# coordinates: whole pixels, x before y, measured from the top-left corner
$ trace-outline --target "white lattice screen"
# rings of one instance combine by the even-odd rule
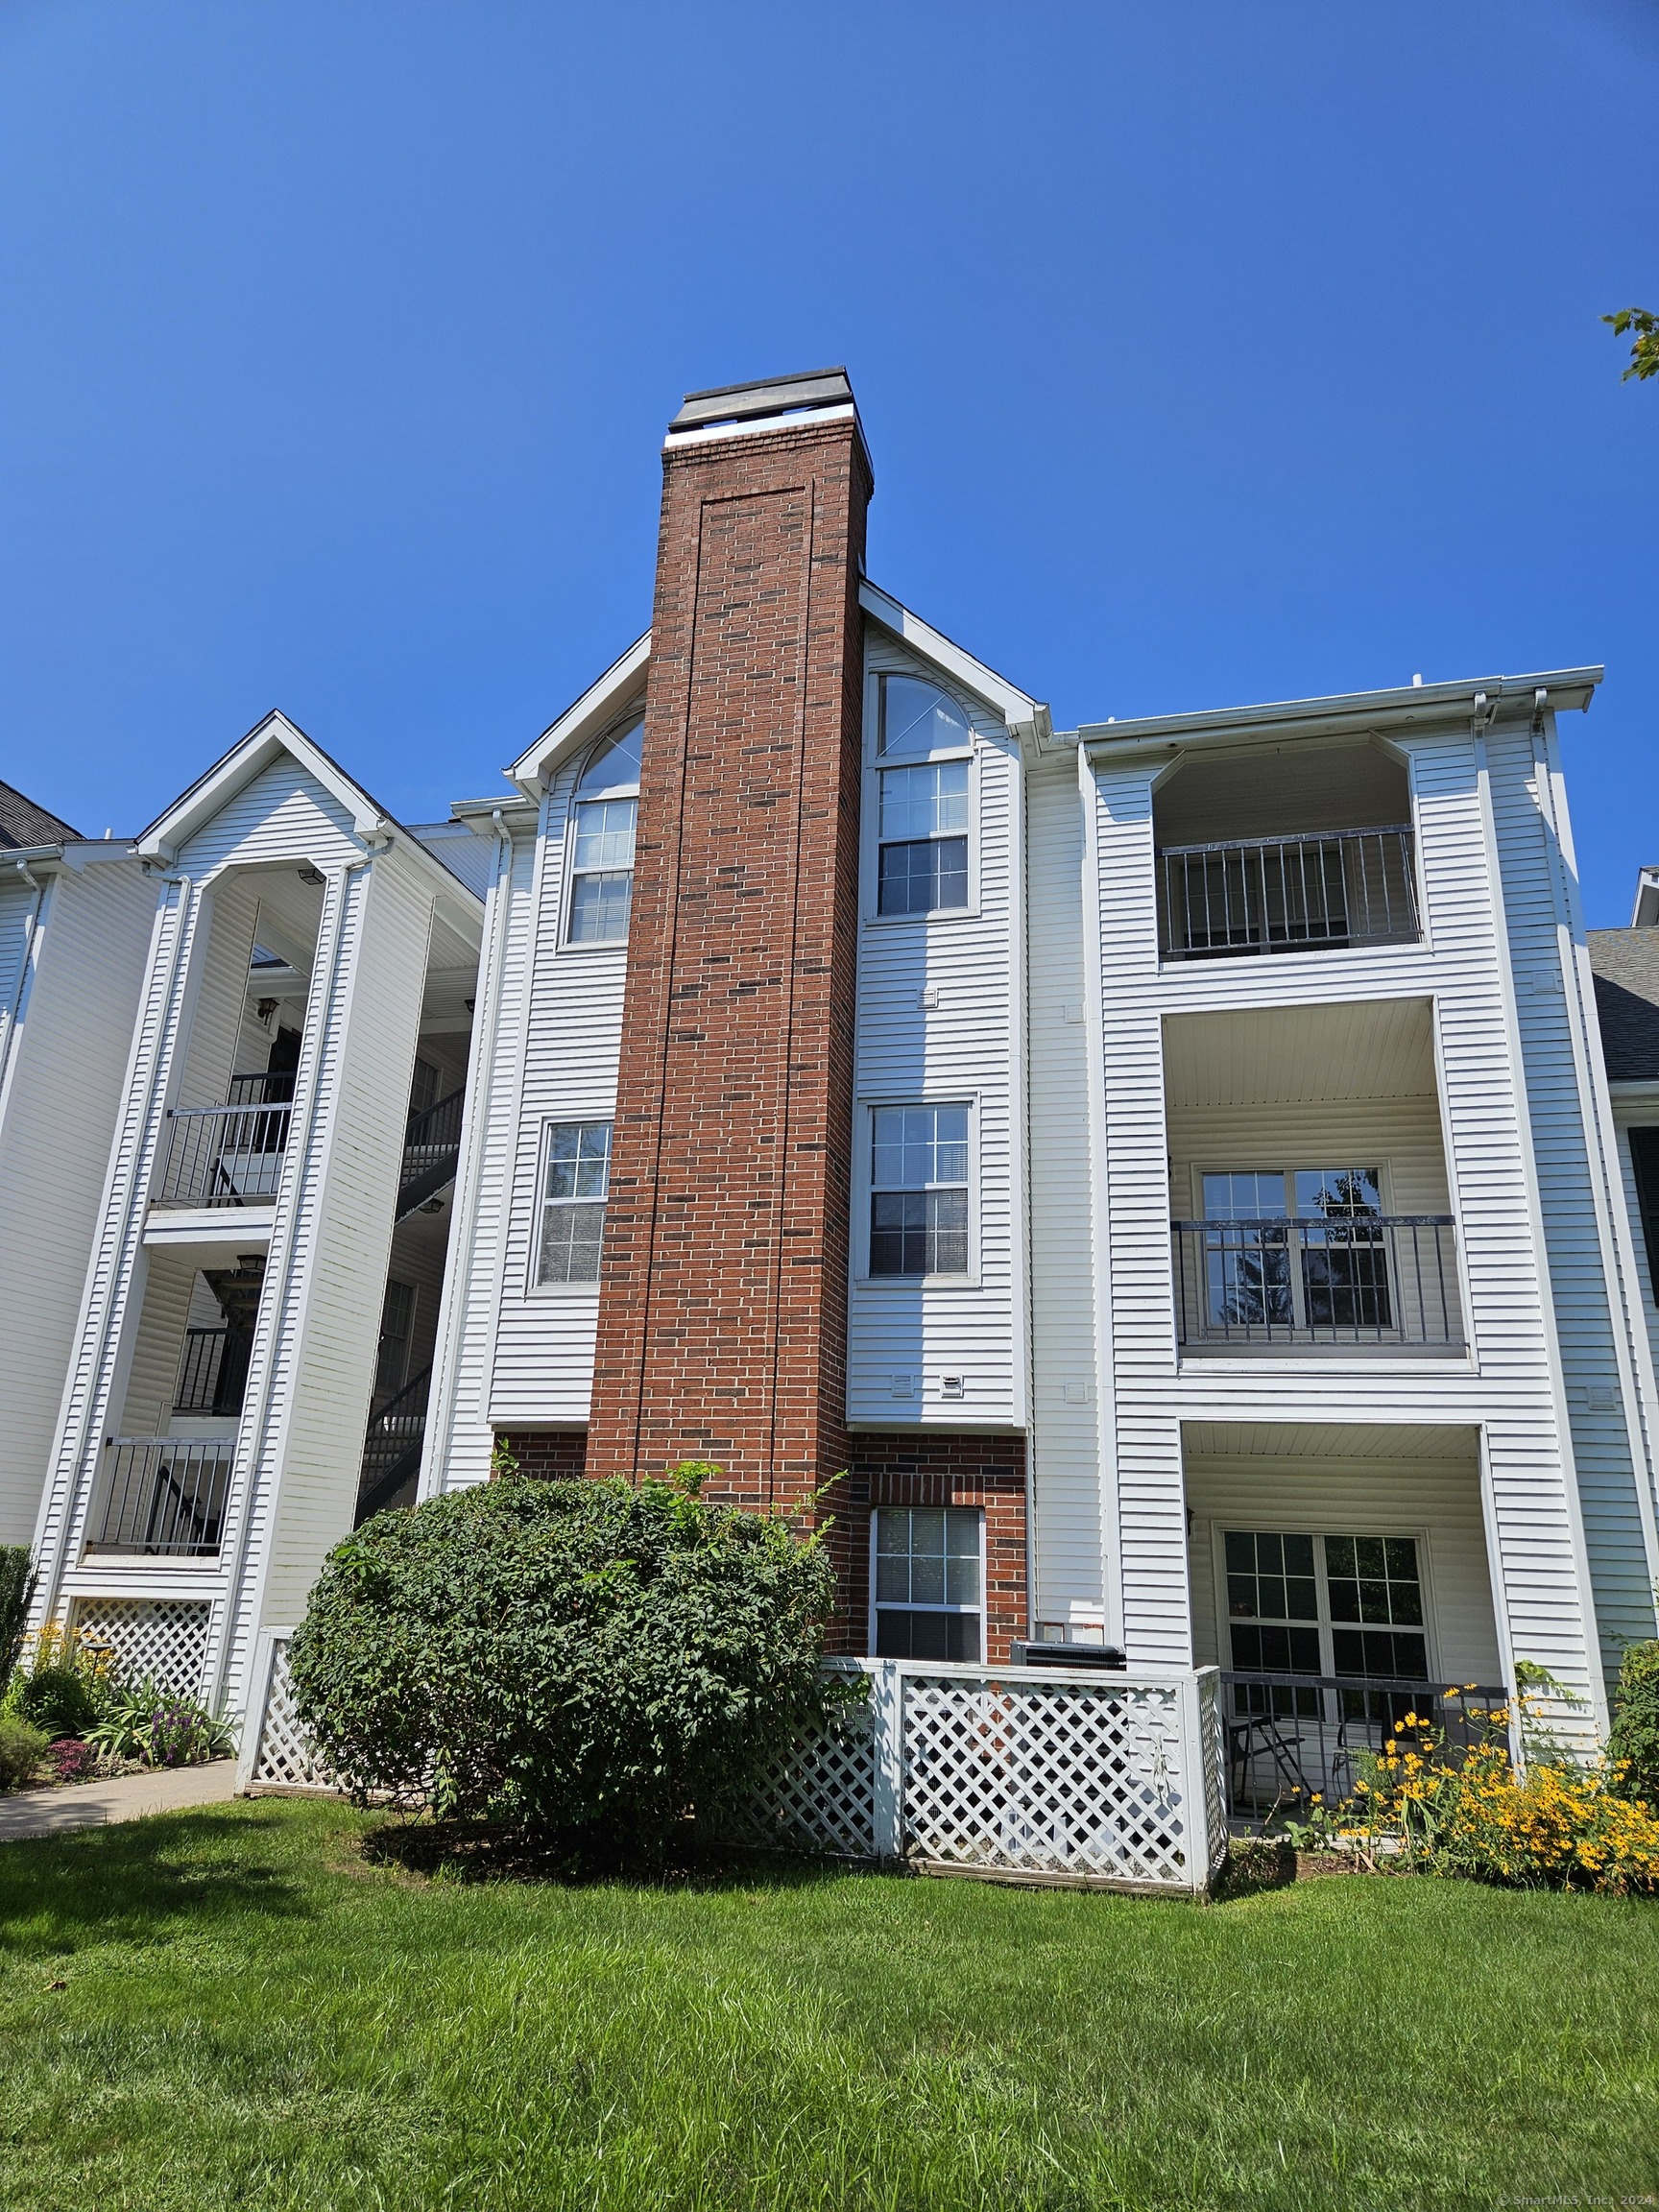
[[[1182,1803],[1181,1711],[1177,1687],[1069,1686],[970,1678],[908,1678],[903,1685],[904,1827],[909,1855],[946,1864],[1188,1886],[1189,1816]]]
[[[876,1661],[858,1667],[870,1679],[871,1696],[803,1744],[772,1776],[741,1828],[742,1840],[862,1860],[900,1858],[990,1875],[1030,1874],[1188,1890],[1205,1888],[1226,1851],[1221,1712],[1214,1671],[1147,1680],[1116,1675],[1049,1679],[1024,1671]],[[294,1714],[285,1634],[273,1637],[263,1713],[253,1718],[244,1782],[292,1789],[330,1788]]]
[[[806,1740],[792,1757],[772,1772],[744,1826],[747,1840],[777,1848],[819,1852],[863,1860],[879,1856],[876,1829],[876,1744],[871,1708],[862,1705]]]
[[[329,1790],[332,1780],[318,1762],[296,1715],[289,1683],[288,1644],[286,1637],[273,1640],[269,1684],[263,1716],[247,1781],[281,1788]]]
[[[149,1679],[179,1695],[195,1697],[201,1693],[208,1637],[210,1606],[206,1600],[141,1599],[99,1597],[77,1599],[70,1623],[72,1633],[92,1644],[108,1646],[114,1650],[122,1673],[136,1680]]]

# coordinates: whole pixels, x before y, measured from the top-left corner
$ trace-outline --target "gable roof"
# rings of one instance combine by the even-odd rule
[[[1599,1021],[1609,1082],[1659,1080],[1659,927],[1587,931],[1587,942],[1594,979]]]
[[[537,798],[565,758],[589,737],[596,736],[642,686],[649,661],[650,631],[641,635],[603,674],[567,708],[504,773],[528,797]]]
[[[859,600],[862,611],[994,709],[1013,733],[1043,742],[1053,733],[1049,708],[1019,688],[866,579],[859,584]]]
[[[183,844],[243,789],[284,753],[296,759],[351,816],[354,832],[367,840],[402,828],[396,819],[280,711],[273,710],[204,773],[137,836],[136,845],[140,857],[171,863]]]
[[[30,849],[79,840],[80,833],[65,822],[4,781],[0,781],[0,849]]]

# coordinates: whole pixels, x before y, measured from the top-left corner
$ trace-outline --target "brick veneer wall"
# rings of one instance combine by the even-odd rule
[[[643,745],[637,856],[587,1462],[593,1476],[648,1474],[686,1458],[712,1459],[727,1472],[720,1493],[753,1503],[798,1502],[847,1463],[844,1410],[863,674],[858,586],[871,479],[856,421],[799,419],[782,427],[667,449]]]
[[[836,1486],[830,1503],[847,1535],[841,1549],[846,1599],[838,1627],[837,1648],[861,1653],[869,1647],[870,1519],[880,1505],[953,1505],[981,1507],[986,1519],[986,1659],[996,1664],[1008,1659],[1011,1642],[1028,1635],[1025,1450],[1023,1438],[960,1433],[856,1432],[850,1438],[847,1480]]]
[[[588,1436],[585,1431],[509,1431],[497,1432],[497,1443],[506,1447],[517,1461],[521,1475],[546,1479],[568,1479],[582,1477],[586,1472]]]

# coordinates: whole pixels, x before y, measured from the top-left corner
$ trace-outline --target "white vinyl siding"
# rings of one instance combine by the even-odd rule
[[[902,918],[877,916],[876,725],[878,675],[888,670],[935,683],[934,672],[878,625],[866,625],[867,719],[863,902],[857,973],[854,1254],[849,1324],[848,1411],[854,1424],[879,1428],[933,1423],[957,1429],[1020,1427],[1024,1417],[1022,1191],[1017,1190],[1022,1099],[1017,1084],[1022,932],[1022,771],[1019,747],[992,711],[950,684],[943,685],[973,732],[971,904],[967,909]],[[869,1110],[877,1105],[964,1101],[974,1102],[970,1277],[921,1282],[872,1278],[867,1271],[870,1207]],[[962,1378],[962,1398],[943,1398],[944,1376]],[[914,1379],[909,1398],[895,1398],[895,1375]]]

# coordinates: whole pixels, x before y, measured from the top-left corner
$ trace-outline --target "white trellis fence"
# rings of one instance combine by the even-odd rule
[[[1203,1892],[1211,1887],[1227,1850],[1221,1704],[1217,1671],[1122,1673],[860,1660],[829,1662],[832,1671],[867,1676],[869,1696],[780,1763],[743,1826],[742,1841],[869,1861],[902,1861],[932,1872],[1161,1891]],[[287,1680],[288,1629],[262,1638],[251,1726],[245,1732],[239,1788],[330,1789],[295,1717]]]

